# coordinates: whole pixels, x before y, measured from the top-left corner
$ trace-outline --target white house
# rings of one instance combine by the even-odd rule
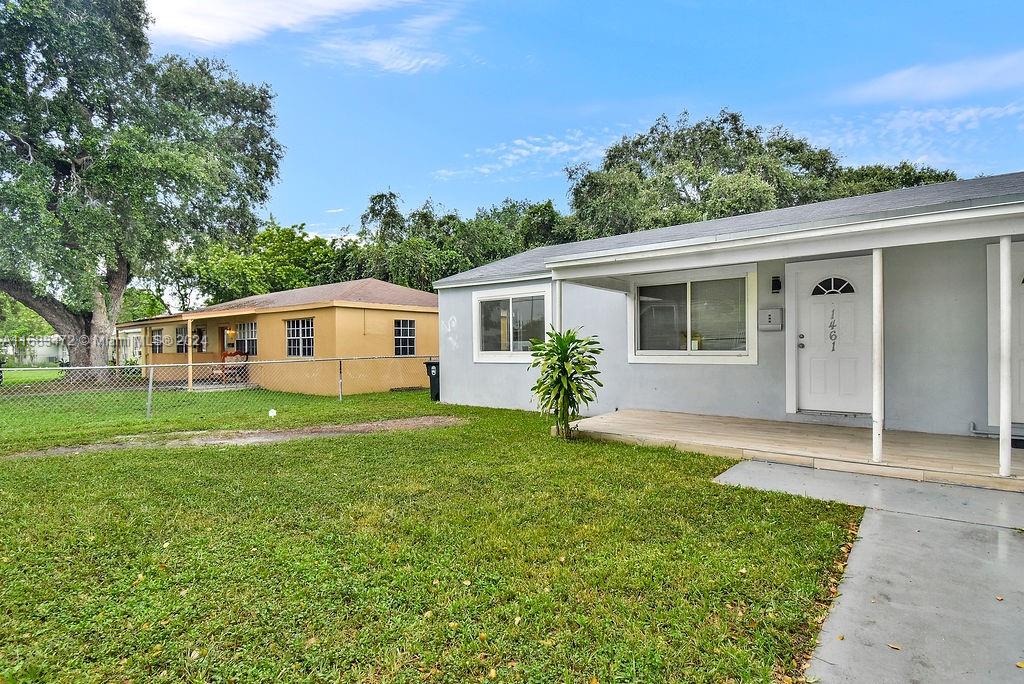
[[[68,360],[67,348],[62,337],[55,335],[38,336],[40,337],[29,336],[0,340],[0,355],[6,356],[13,360],[17,365],[27,365],[57,364]]]
[[[143,337],[143,327],[119,327],[116,333],[113,357],[114,364],[120,365],[140,363],[142,359]]]
[[[1014,424],[1024,420],[1024,242],[1014,242],[1024,231],[1024,172],[906,189],[536,249],[438,281],[440,319],[441,397],[446,402],[497,407],[532,408],[529,340],[551,325],[597,335],[605,348],[599,364],[605,385],[596,402],[580,428],[597,436],[702,447],[707,451],[832,467],[846,451],[860,470],[887,467],[886,474],[1018,488],[1024,460],[1015,459],[1011,441]],[[693,415],[727,417],[731,420],[695,420]]]

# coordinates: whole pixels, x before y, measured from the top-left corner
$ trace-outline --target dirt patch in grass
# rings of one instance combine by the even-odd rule
[[[3,456],[2,460],[95,452],[123,449],[134,449],[152,447],[240,446],[270,444],[314,437],[334,437],[347,435],[455,426],[465,424],[465,419],[452,416],[422,416],[340,425],[319,425],[285,429],[186,431],[160,434],[144,434],[121,436],[109,441],[77,446],[51,448],[12,454]]]

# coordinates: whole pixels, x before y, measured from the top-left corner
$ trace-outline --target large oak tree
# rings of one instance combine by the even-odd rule
[[[579,237],[598,237],[803,204],[837,198],[957,179],[953,172],[904,162],[895,165],[845,166],[829,148],[819,147],[779,126],[769,130],[748,124],[740,113],[724,110],[718,114],[694,122],[685,111],[674,123],[662,115],[647,131],[624,137],[606,150],[600,168],[578,165],[569,169],[570,195]]]
[[[156,274],[177,253],[227,236],[253,233],[260,224],[254,210],[265,201],[276,177],[281,150],[273,135],[275,121],[269,87],[241,82],[222,62],[151,56],[146,30],[149,20],[143,0],[0,0],[0,290],[39,313],[67,340],[74,365],[100,365],[106,362],[107,348],[129,282]]]

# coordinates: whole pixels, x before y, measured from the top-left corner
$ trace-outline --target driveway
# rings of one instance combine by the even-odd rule
[[[836,601],[822,631],[808,674],[810,682],[1024,682],[1024,670],[1015,665],[1024,660],[1024,505],[1024,494],[828,471],[745,460],[719,476],[718,482],[844,502],[867,507]]]

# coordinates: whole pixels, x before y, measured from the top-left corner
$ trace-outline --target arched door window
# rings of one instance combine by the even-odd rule
[[[816,284],[812,291],[812,296],[821,295],[846,294],[851,294],[855,293],[855,289],[851,283],[845,279],[840,277],[829,277],[822,280]]]

